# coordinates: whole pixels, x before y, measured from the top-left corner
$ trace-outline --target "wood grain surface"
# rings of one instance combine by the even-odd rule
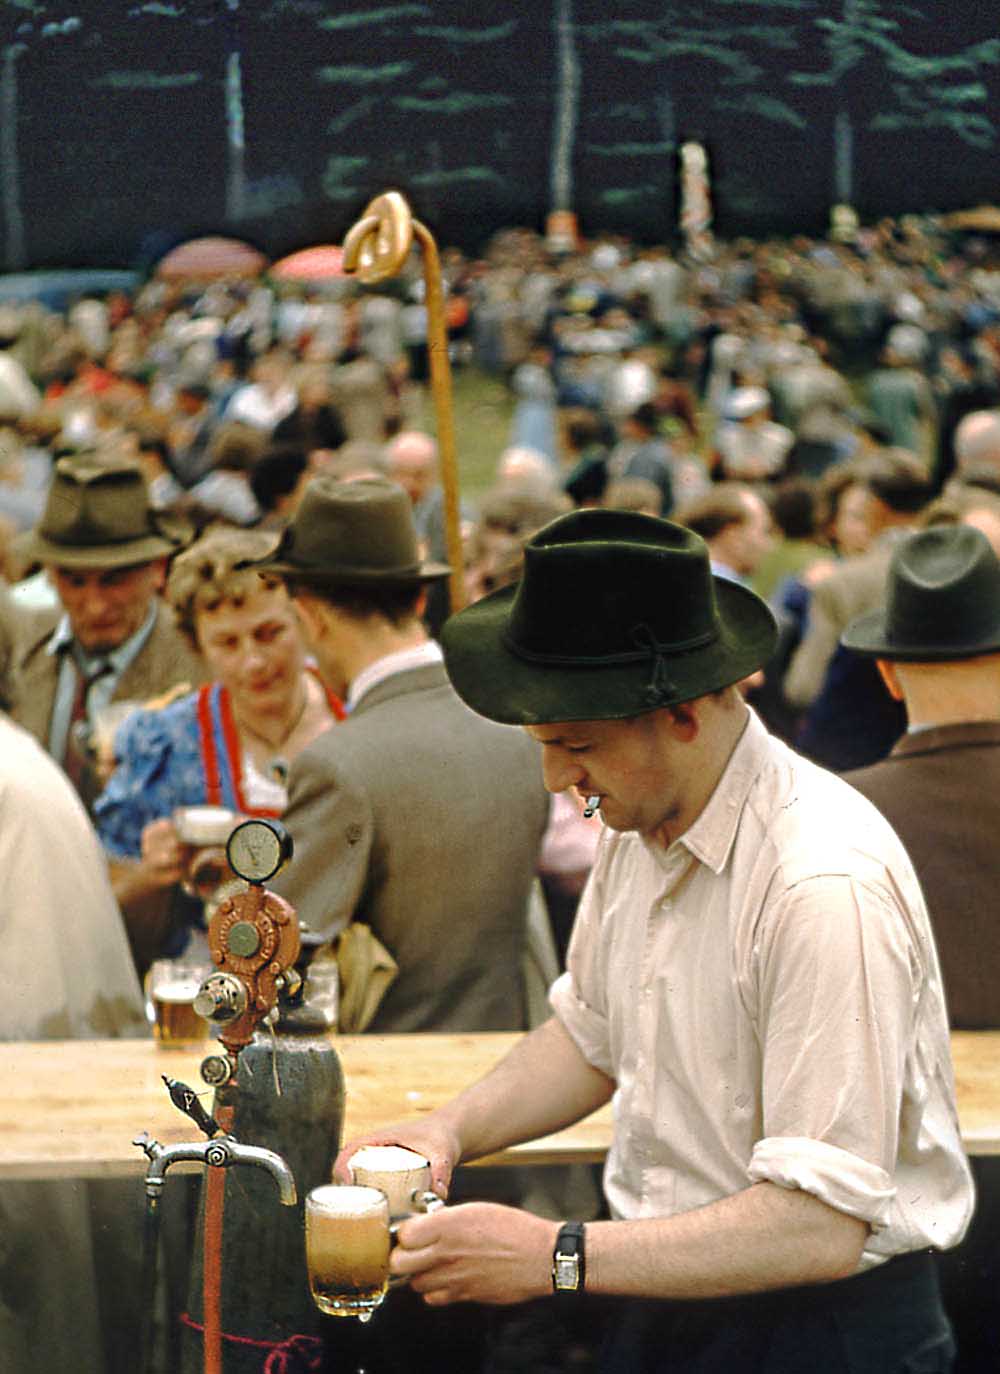
[[[197,1138],[193,1124],[172,1106],[160,1076],[166,1074],[200,1090],[199,1066],[207,1047],[202,1043],[167,1049],[150,1040],[5,1043],[0,1054],[0,1178],[105,1177],[142,1175],[146,1156],[131,1142],[142,1129],[165,1144]],[[492,1067],[518,1036],[483,1034],[334,1037],[346,1079],[345,1139],[409,1115],[429,1111]],[[956,1032],[952,1038],[959,1110],[964,1141],[969,1154],[1000,1154],[1000,1032]],[[487,1162],[530,1164],[600,1161],[612,1132],[610,1107],[591,1117],[553,1136],[505,1151]],[[204,1104],[211,1107],[211,1093],[205,1088]]]

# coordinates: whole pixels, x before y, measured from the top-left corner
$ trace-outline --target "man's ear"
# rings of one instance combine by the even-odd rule
[[[671,733],[679,740],[688,742],[696,738],[700,730],[699,699],[689,700],[664,708],[669,718]]]
[[[903,701],[904,697],[894,665],[891,661],[876,658],[876,665],[885,686],[890,695],[897,701]]]
[[[297,591],[293,597],[293,604],[301,625],[305,638],[312,643],[317,643],[322,639],[326,624],[322,608],[317,598],[305,591]]]

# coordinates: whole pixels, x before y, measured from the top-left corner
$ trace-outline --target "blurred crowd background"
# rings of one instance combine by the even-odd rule
[[[612,235],[558,251],[534,231],[516,227],[494,234],[479,257],[445,248],[443,265],[458,447],[468,596],[478,596],[515,576],[520,547],[533,530],[573,504],[648,510],[690,524],[709,540],[717,567],[749,583],[774,605],[783,626],[781,657],[750,690],[771,727],[834,768],[854,767],[881,756],[891,742],[893,719],[838,740],[838,712],[823,699],[835,643],[809,644],[810,605],[840,564],[885,553],[892,532],[927,518],[991,522],[1000,496],[1000,250],[992,233],[951,233],[936,219],[913,216],[853,229],[841,238],[719,242],[702,261]],[[428,371],[427,313],[417,257],[400,277],[373,289],[336,274],[325,282],[279,282],[268,274],[229,276],[224,263],[198,277],[154,275],[135,289],[0,303],[0,566],[15,606],[54,607],[52,587],[10,544],[40,519],[54,459],[81,451],[135,459],[143,467],[156,508],[186,515],[197,526],[279,527],[291,516],[311,475],[323,469],[343,478],[382,473],[406,487],[429,556],[444,557],[444,522]],[[433,598],[428,623],[436,630],[447,609],[443,591]]]

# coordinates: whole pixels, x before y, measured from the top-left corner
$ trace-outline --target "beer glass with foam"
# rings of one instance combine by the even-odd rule
[[[305,1203],[306,1255],[311,1293],[317,1308],[326,1315],[369,1320],[384,1298],[388,1287],[390,1246],[389,1207],[384,1193],[372,1187],[330,1184],[313,1189],[307,1196]]]
[[[355,1184],[377,1188],[387,1196],[391,1221],[399,1221],[417,1210],[427,1210],[424,1206],[415,1205],[417,1199],[430,1190],[431,1172],[429,1161],[418,1153],[397,1145],[370,1145],[359,1148],[350,1158],[349,1167]]]

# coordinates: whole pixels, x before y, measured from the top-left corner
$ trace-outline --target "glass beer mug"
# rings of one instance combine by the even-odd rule
[[[208,1022],[194,1011],[193,1003],[202,981],[213,970],[211,963],[180,958],[154,961],[146,975],[145,988],[147,1003],[147,1017],[152,1025],[155,1039],[162,1045],[169,1046],[189,1040],[202,1040],[209,1037],[210,1029]]]
[[[390,1242],[389,1207],[385,1194],[373,1187],[330,1184],[313,1189],[305,1199],[306,1255],[311,1294],[316,1307],[327,1316],[354,1317],[366,1323],[382,1302],[388,1289]]]

